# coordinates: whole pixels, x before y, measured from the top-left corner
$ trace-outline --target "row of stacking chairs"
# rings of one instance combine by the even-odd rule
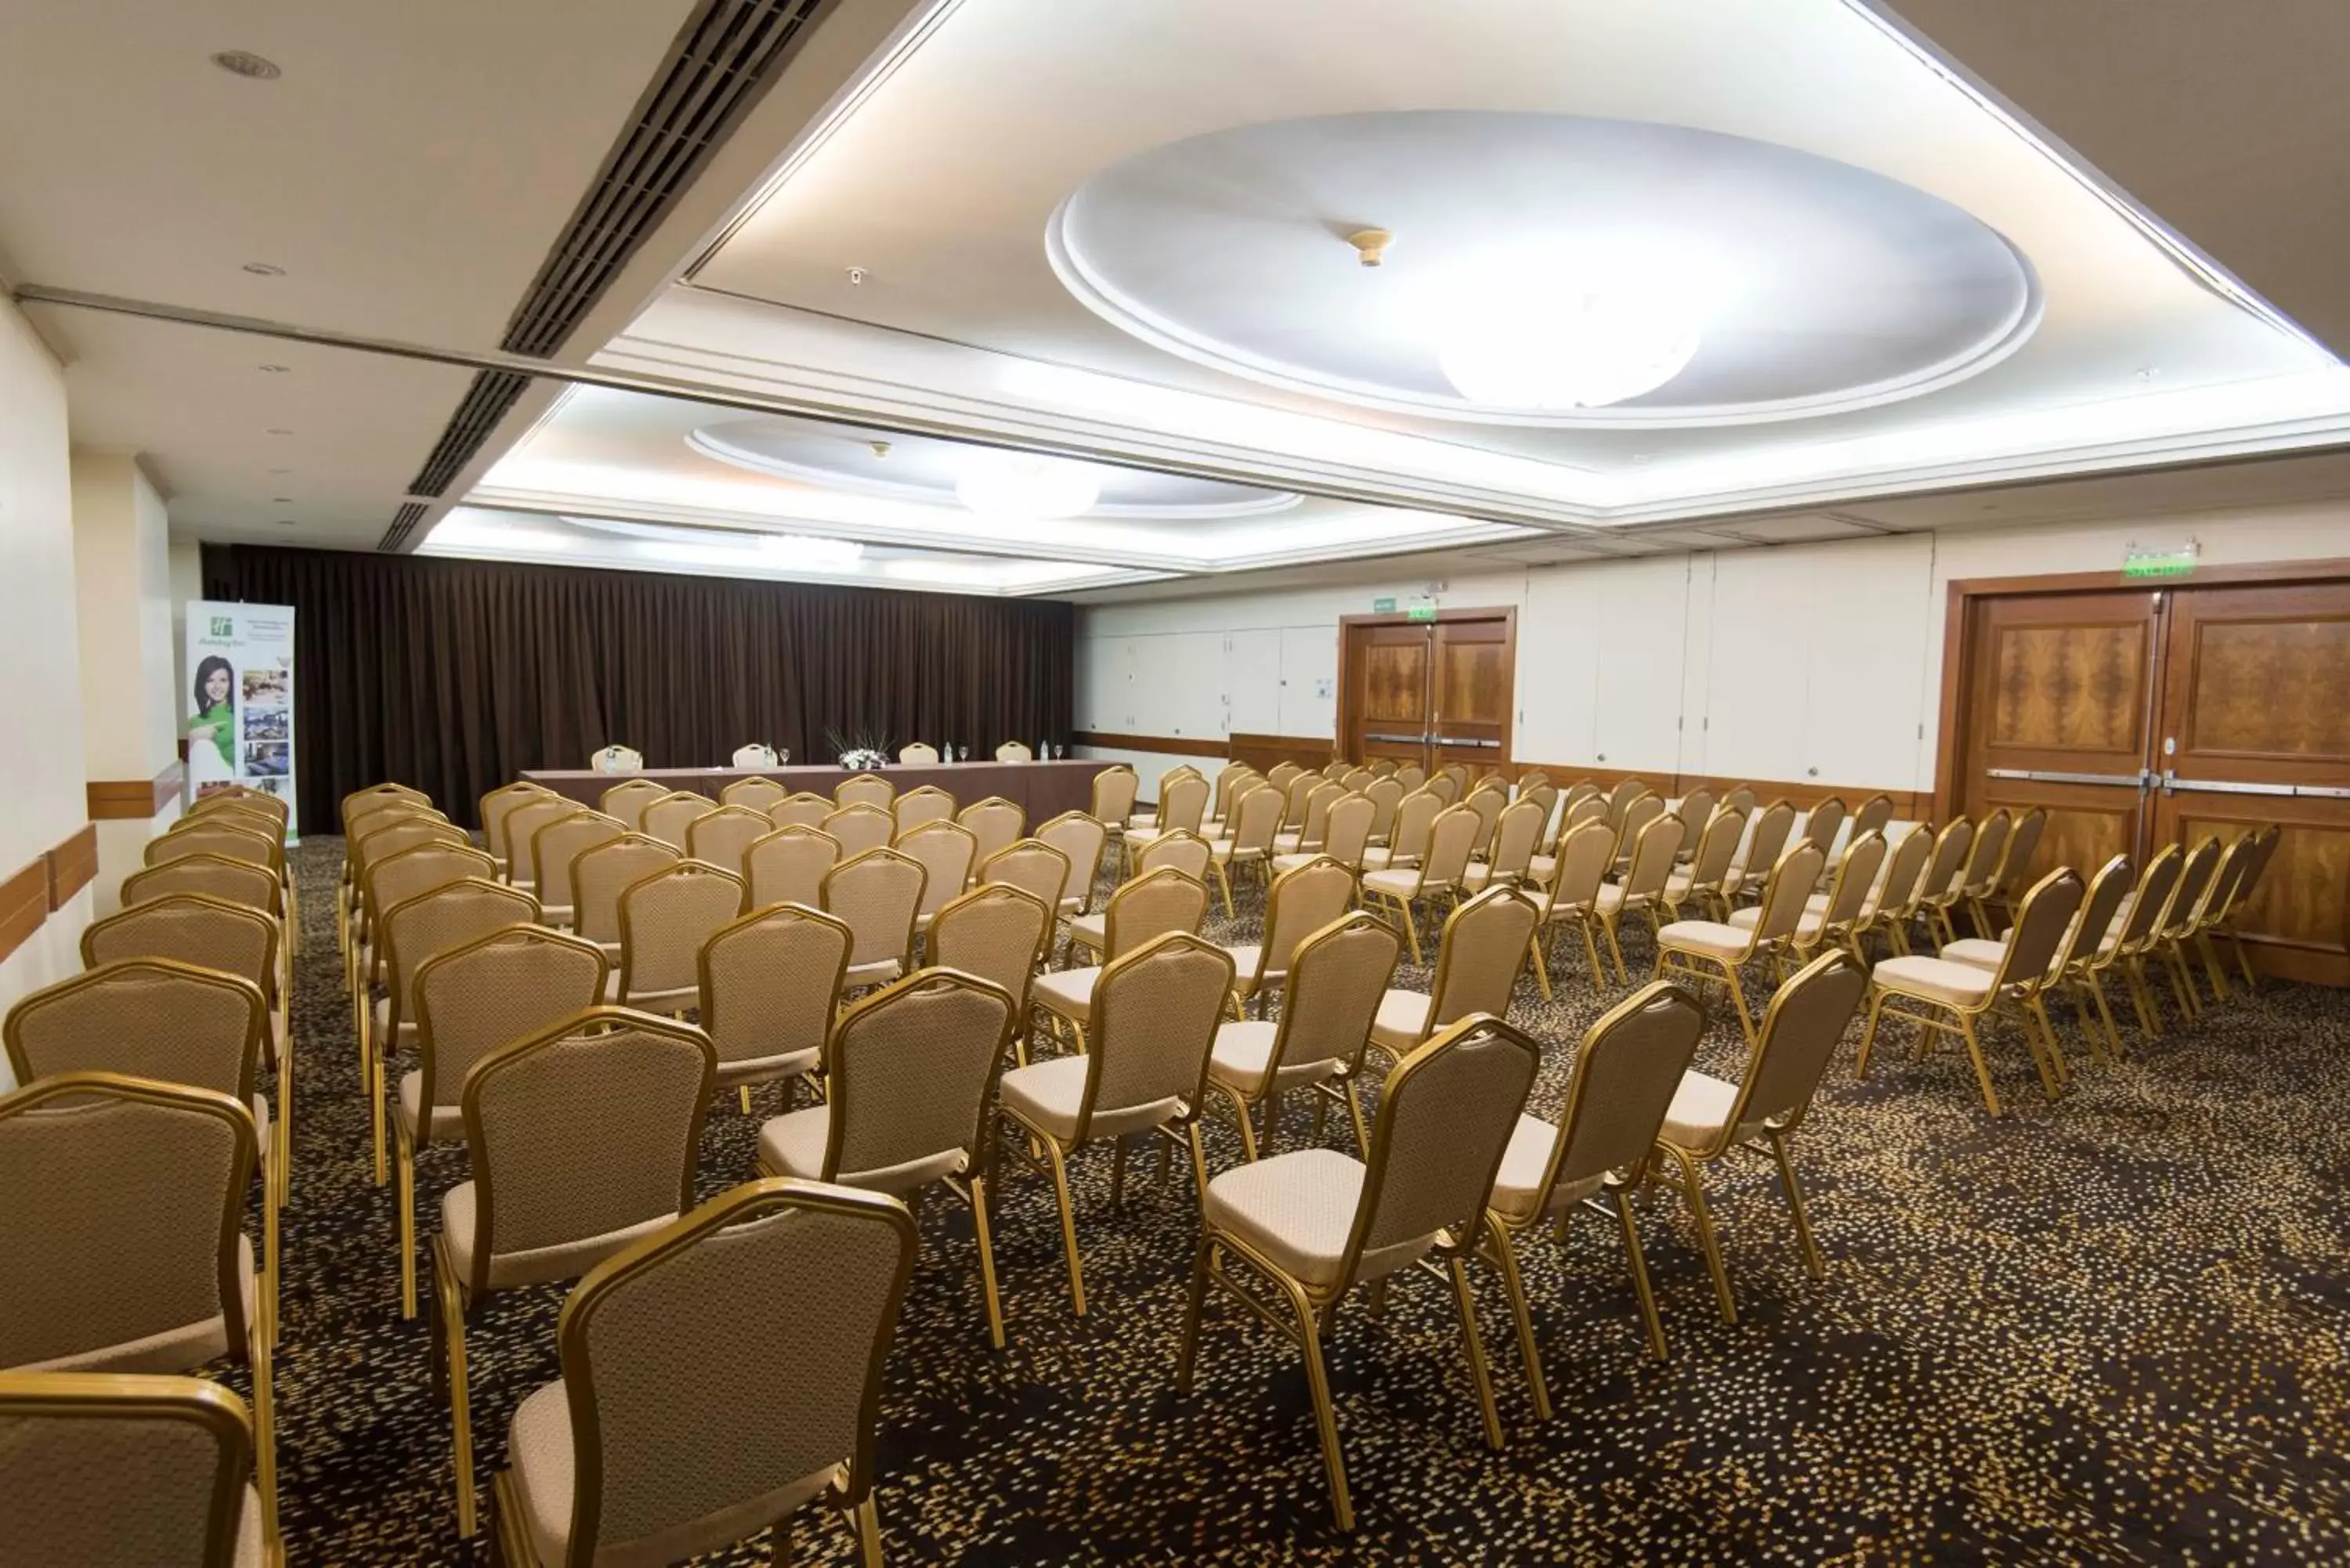
[[[123,880],[120,909],[85,929],[81,973],[21,999],[0,1025],[18,1087],[0,1104],[0,1489],[9,1499],[5,1556],[29,1562],[279,1562],[273,1360],[278,1321],[279,1211],[289,1198],[294,1051],[286,1016],[296,899],[286,872],[286,804],[262,791],[211,792],[144,849],[144,867]],[[224,1357],[250,1367],[251,1401],[192,1372]],[[258,1267],[245,1223],[257,1189],[263,1233]]]

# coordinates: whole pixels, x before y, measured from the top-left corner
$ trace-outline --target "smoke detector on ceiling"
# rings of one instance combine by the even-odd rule
[[[281,68],[269,59],[248,51],[228,50],[213,54],[210,58],[215,66],[236,76],[257,80],[271,80],[278,78],[282,74]]]

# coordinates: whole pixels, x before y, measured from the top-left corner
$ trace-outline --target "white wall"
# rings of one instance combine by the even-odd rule
[[[2132,540],[2199,538],[2207,565],[2336,557],[2350,553],[2350,509],[2313,506],[2085,524],[1921,534],[1528,569],[1451,579],[1438,598],[1441,607],[1518,608],[1516,758],[1530,762],[1899,790],[1933,786],[1946,587],[1950,579],[2116,569]],[[1216,738],[1233,732],[1319,737],[1335,734],[1336,703],[1315,684],[1336,678],[1338,617],[1371,611],[1374,597],[1419,594],[1423,580],[1084,607],[1077,647],[1077,728],[1099,732]],[[1146,785],[1181,759],[1147,752],[1091,753],[1134,763]]]
[[[13,306],[0,299],[0,669],[9,693],[6,742],[0,744],[0,789],[9,805],[0,815],[0,877],[13,875],[77,833],[87,819],[66,396],[61,369]],[[92,903],[87,888],[0,964],[0,1006],[78,968],[77,941]]]

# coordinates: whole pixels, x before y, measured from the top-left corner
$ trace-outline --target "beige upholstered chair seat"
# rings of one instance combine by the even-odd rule
[[[1358,1206],[1366,1166],[1336,1150],[1315,1147],[1297,1150],[1234,1168],[1211,1180],[1204,1198],[1207,1227],[1235,1237],[1307,1286],[1336,1284]],[[1407,1266],[1424,1254],[1436,1240],[1433,1234],[1363,1253],[1357,1278],[1378,1279]]]
[[[411,1071],[402,1075],[399,1083],[396,1112],[400,1127],[412,1141],[416,1139],[423,1117],[422,1095],[422,1073]],[[429,1139],[432,1143],[463,1142],[464,1133],[461,1105],[451,1105],[432,1106]]]
[[[1751,929],[1708,920],[1672,921],[1663,928],[1659,937],[1659,948],[1677,949],[1734,962],[1745,955],[1752,942]]]
[[[763,1167],[790,1177],[821,1180],[829,1127],[830,1106],[816,1105],[765,1121],[758,1135],[757,1154]],[[870,1170],[840,1172],[833,1179],[841,1185],[901,1196],[929,1183],[961,1173],[969,1162],[964,1149],[954,1147],[916,1159]]]
[[[1944,960],[1995,971],[2003,960],[2007,950],[2007,940],[1970,938],[1943,945],[1939,951],[1939,957]]]
[[[1528,867],[1528,878],[1540,885],[1547,886],[1555,872],[1557,861],[1555,856],[1537,854],[1531,857]]]
[[[620,992],[621,972],[616,968],[608,974],[604,996],[607,1004],[629,1006],[642,1011],[665,1014],[673,1014],[699,1005],[699,985],[649,992],[639,992],[624,999]]]
[[[1794,936],[1798,941],[1807,941],[1818,933],[1824,922],[1825,905],[1825,895],[1813,895],[1799,918]],[[1751,933],[1759,922],[1762,911],[1758,905],[1732,910],[1728,924],[1742,931]]]
[[[1158,819],[1155,811],[1131,815],[1124,825],[1129,833],[1139,830],[1148,830],[1156,828]]]
[[[1426,1034],[1433,997],[1425,993],[1389,989],[1381,998],[1371,1029],[1371,1041],[1395,1052],[1415,1047]]]
[[[1233,839],[1222,836],[1210,837],[1209,846],[1211,862],[1230,864],[1237,858],[1243,862],[1265,857],[1267,851],[1260,846],[1237,846]]]
[[[1621,909],[1626,892],[1622,884],[1614,882],[1601,884],[1596,892],[1594,901],[1596,909],[1604,913]]]
[[[1669,872],[1664,889],[1664,897],[1668,902],[1679,902],[1686,898],[1695,879],[1694,868],[1685,867]]]
[[[1292,851],[1275,854],[1272,860],[1272,866],[1276,874],[1292,869],[1321,857],[1320,852]],[[1276,849],[1280,846],[1276,841]]]
[[[1088,1064],[1086,1057],[1071,1055],[1054,1058],[1011,1070],[1001,1080],[999,1093],[1001,1104],[1030,1126],[1065,1141],[1075,1138]],[[1088,1139],[1110,1138],[1159,1126],[1183,1111],[1183,1100],[1172,1096],[1137,1106],[1115,1108],[1097,1104],[1088,1129]]]
[[[716,1064],[714,1086],[720,1089],[731,1088],[743,1084],[762,1083],[812,1073],[821,1061],[821,1048],[813,1046],[804,1050],[770,1056],[733,1061],[720,1060]]]
[[[1863,899],[1858,919],[1865,920],[1873,918],[1877,909],[1882,888],[1872,888]],[[1812,916],[1823,916],[1827,909],[1831,894],[1827,892],[1818,892],[1808,896],[1806,902],[1806,914]]]
[[[1064,918],[1070,918],[1077,916],[1084,907],[1086,901],[1084,894],[1072,894],[1063,898],[1058,901],[1057,913]]]
[[[1378,846],[1366,849],[1363,863],[1366,871],[1416,867],[1421,857],[1416,854],[1405,854],[1399,859],[1390,846]]]
[[[1873,982],[1885,990],[1920,1000],[1950,1005],[1976,1006],[1990,995],[1995,976],[1971,964],[1920,956],[1889,958],[1877,964],[1872,972]]]
[[[575,1449],[568,1398],[564,1384],[559,1381],[537,1388],[518,1406],[509,1428],[509,1460],[525,1526],[540,1561],[550,1564],[566,1562],[576,1493]],[[681,1552],[667,1550],[673,1543],[687,1555],[755,1533],[762,1526],[788,1515],[842,1478],[843,1467],[834,1464],[765,1494],[641,1542],[602,1543],[629,1549],[617,1561],[651,1563],[673,1561]],[[598,1562],[613,1554],[598,1552]]]
[[[849,986],[878,985],[896,981],[904,972],[902,961],[895,957],[849,965],[845,972],[844,984]]]
[[[1481,891],[1492,881],[1492,872],[1491,866],[1484,862],[1472,860],[1464,867],[1461,878],[1461,887],[1465,891],[1472,893]]]
[[[622,1229],[554,1246],[493,1254],[489,1262],[488,1287],[498,1290],[572,1279],[639,1239],[658,1231],[679,1218],[673,1211]],[[443,1234],[457,1279],[473,1280],[478,1214],[476,1184],[470,1179],[448,1191],[442,1204]]]
[[[1685,1073],[1664,1117],[1659,1137],[1683,1149],[1705,1150],[1718,1144],[1736,1102],[1739,1085],[1691,1069]]]
[[[1554,1214],[1600,1190],[1605,1172],[1556,1186],[1545,1196],[1542,1190],[1544,1176],[1559,1135],[1558,1126],[1537,1117],[1520,1114],[1497,1173],[1490,1207],[1498,1212],[1522,1220],[1541,1214]]]
[[[1142,850],[1166,836],[1166,831],[1146,825],[1128,828],[1126,837],[1132,854],[1139,856]],[[1209,826],[1203,823],[1199,835],[1203,837],[1209,836]]]
[[[389,996],[374,1000],[371,1007],[373,1032],[372,1037],[380,1047],[395,1052],[414,1050],[418,1038],[416,1023],[412,1018],[403,1018],[400,1026],[397,1042],[390,1040],[390,1001]]]
[[[1260,983],[1268,990],[1281,985],[1286,980],[1286,971],[1279,968],[1268,970],[1259,981],[1257,973],[1262,950],[1259,944],[1229,945],[1223,950],[1232,957],[1235,969],[1234,989],[1245,996],[1253,994]]]
[[[1097,950],[1107,950],[1107,909],[1078,915],[1068,921],[1071,940]]]
[[[1303,836],[1301,832],[1285,832],[1276,834],[1273,846],[1277,855],[1297,854],[1303,848]]]
[[[1399,898],[1410,898],[1416,895],[1421,883],[1417,870],[1400,869],[1368,870],[1362,878],[1364,889]]]
[[[1253,1020],[1223,1023],[1219,1029],[1211,1053],[1209,1071],[1211,1081],[1253,1095],[1261,1084],[1276,1041],[1278,1027],[1276,1023]],[[1334,1057],[1312,1062],[1284,1064],[1273,1087],[1276,1092],[1300,1085],[1325,1080],[1338,1074],[1345,1063]]]
[[[91,1372],[95,1373],[177,1375],[228,1354],[229,1345],[226,1316],[217,1315],[130,1340],[44,1361],[6,1368],[13,1373]],[[248,1238],[238,1235],[238,1274],[244,1322],[255,1324],[256,1276],[254,1251]]]
[[[1035,978],[1032,990],[1033,1002],[1058,1015],[1083,1023],[1091,1016],[1093,996],[1102,972],[1101,965],[1047,972]]]

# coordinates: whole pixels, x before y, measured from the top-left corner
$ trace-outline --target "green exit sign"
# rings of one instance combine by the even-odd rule
[[[1430,622],[1438,619],[1438,611],[1435,606],[1413,606],[1406,612],[1409,620],[1419,622]]]
[[[1372,612],[1378,614],[1394,614],[1398,608],[1398,599],[1393,597],[1375,597],[1372,603]]]
[[[2126,578],[2165,578],[2189,576],[2195,569],[2199,555],[2199,545],[2191,543],[2184,547],[2167,551],[2146,550],[2134,547],[2126,552],[2121,574]]]

